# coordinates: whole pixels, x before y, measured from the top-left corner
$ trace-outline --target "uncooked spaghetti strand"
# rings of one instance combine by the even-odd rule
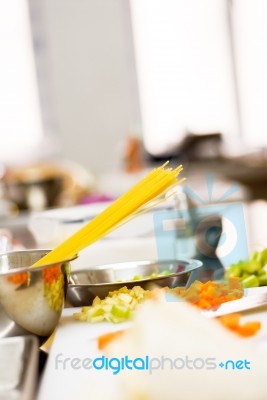
[[[126,216],[122,214],[121,218],[117,218],[111,214],[111,219],[114,219],[111,226],[105,223],[104,229],[101,229],[101,224],[97,225],[101,230],[102,232],[97,231],[93,231],[93,235],[90,237],[88,237],[88,233],[90,236],[90,231],[88,232],[88,226],[86,226],[79,231],[71,237],[69,243],[65,242],[57,248],[57,258],[60,257],[61,259],[64,258],[64,254],[69,254],[72,256],[78,251],[90,244],[99,239],[112,230],[112,225],[114,229],[120,222],[122,220],[129,215],[132,210],[128,210]],[[77,234],[80,240],[79,244],[76,243],[75,236]],[[68,251],[64,253],[64,249],[68,244]],[[148,198],[154,198],[155,193]],[[89,225],[93,228],[92,220]],[[164,186],[162,182],[161,191]],[[55,249],[53,252],[56,257]],[[97,216],[94,222],[97,222]],[[102,213],[99,217],[103,217]],[[119,210],[120,215],[122,210]],[[167,186],[168,189],[169,182]],[[116,224],[114,221],[117,221]],[[51,255],[52,251],[50,254]]]
[[[110,226],[106,224],[105,225],[103,230],[101,228],[101,218],[103,219],[104,215],[103,214],[105,213],[102,213],[98,216],[92,221],[86,226],[79,231],[66,241],[56,249],[48,255],[50,255],[51,256],[53,252],[55,257],[56,255],[55,251],[57,250],[57,257],[64,258],[64,254],[70,254],[74,255],[75,252],[79,251],[84,247],[86,247],[86,243],[90,244],[97,240],[105,235],[105,232],[108,232],[112,229],[112,225]],[[99,230],[94,231],[90,232],[90,230],[88,230],[88,225],[93,229],[93,222],[99,222],[98,229],[99,227],[102,231],[103,232],[95,232]],[[109,207],[108,209],[104,211],[109,211],[110,216],[113,220],[113,224],[114,228],[120,223],[120,219],[118,219],[115,223],[114,220],[114,214],[113,216]],[[143,181],[149,181],[149,176],[148,176],[138,184],[139,188],[137,188],[141,190],[142,184],[140,188],[140,183],[146,183],[144,184],[148,183]],[[163,179],[168,175],[172,175],[173,177],[173,171],[169,171],[167,170],[164,178],[164,176],[163,175]],[[164,185],[161,181],[161,190],[166,187],[165,186],[166,182],[164,179]],[[154,170],[150,176],[155,174],[158,170]],[[80,242],[79,245],[75,240],[79,238]],[[66,246],[68,246],[68,250],[67,253],[65,252]],[[138,206],[134,208],[137,209],[137,207],[142,206],[142,205],[138,204]],[[131,192],[133,188],[126,194],[126,196],[130,192]],[[132,210],[128,211],[127,211],[129,215]],[[122,216],[121,219],[125,218],[125,216]],[[181,170],[181,168],[179,168],[177,172]],[[170,181],[167,185],[167,188],[170,183]],[[152,197],[152,199],[155,195],[155,192]],[[160,183],[156,181],[157,185]],[[140,196],[143,196],[142,192]],[[117,210],[116,206],[114,210]],[[121,210],[119,210],[119,213],[121,213]],[[146,203],[148,199],[146,198]],[[92,234],[90,238],[90,233]],[[84,243],[84,239],[85,241],[85,246]],[[138,191],[135,193],[139,193]],[[96,220],[100,219],[100,221]],[[78,235],[78,237],[74,236]],[[48,258],[46,261],[48,262]],[[116,201],[113,204],[114,207],[114,204]]]
[[[58,246],[35,264],[34,266],[61,261],[74,255],[96,241],[100,239],[121,225],[139,214],[147,211],[153,207],[152,205],[142,212],[141,208],[147,204],[148,206],[152,201],[157,199],[169,190],[169,188],[180,182],[175,181],[182,169],[182,165],[175,168],[164,168],[167,164],[166,162],[164,165],[151,171],[148,175],[141,180],[118,199],[114,201],[111,205],[87,224]]]

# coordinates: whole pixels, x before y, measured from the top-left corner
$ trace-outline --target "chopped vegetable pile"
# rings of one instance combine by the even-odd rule
[[[227,277],[237,277],[241,280],[244,287],[247,288],[262,286],[267,286],[267,248],[260,252],[256,250],[248,260],[242,260],[235,264],[232,264],[226,274]]]
[[[185,300],[197,306],[202,309],[214,309],[219,307],[223,303],[229,301],[238,299],[243,297],[244,289],[239,279],[234,278],[230,278],[227,282],[219,282],[209,281],[205,283],[198,281],[194,281],[189,288],[178,287],[170,291],[181,297]]]
[[[148,298],[152,299],[157,296],[159,291],[168,291],[181,297],[186,301],[191,303],[202,309],[215,309],[225,302],[241,298],[243,295],[244,289],[240,280],[236,278],[231,278],[225,282],[219,282],[209,281],[205,283],[198,281],[193,282],[189,288],[180,287],[172,289],[166,288],[150,290],[145,290],[139,286],[135,286],[131,289],[124,287],[116,291],[110,292],[108,296],[102,300],[98,296],[94,300],[92,306],[82,308],[81,312],[74,314],[74,318],[80,321],[90,322],[94,323],[104,321],[118,323],[129,320],[139,304]],[[248,322],[242,325],[240,323],[240,314],[231,314],[219,318],[219,320],[224,326],[242,336],[251,336],[257,333],[260,328],[260,322]],[[103,349],[109,342],[123,333],[123,331],[110,333],[100,336],[98,342],[99,349]]]
[[[101,300],[98,296],[95,298],[91,306],[83,307],[80,313],[74,313],[74,318],[81,321],[94,322],[100,322],[105,320],[110,322],[117,323],[125,321],[130,319],[132,315],[132,312],[136,309],[137,305],[150,295],[150,290],[145,290],[139,286],[135,286],[131,289],[127,289],[127,287],[120,288],[120,289],[109,293],[107,297]]]
[[[232,278],[225,282],[217,282],[209,281],[205,283],[198,281],[193,282],[189,288],[180,287],[173,289],[165,288],[163,289],[145,290],[139,286],[135,286],[131,289],[124,287],[116,291],[110,292],[108,296],[101,300],[98,296],[94,300],[92,306],[87,306],[82,308],[81,312],[74,314],[74,318],[81,321],[94,322],[108,321],[117,323],[129,320],[132,316],[132,312],[135,311],[137,306],[147,298],[152,298],[157,295],[159,290],[169,291],[173,294],[180,296],[183,299],[203,309],[211,309],[218,308],[223,302],[234,300],[242,297],[244,289],[239,279]]]
[[[222,316],[218,319],[224,326],[242,336],[246,337],[255,335],[261,327],[261,323],[257,321],[247,322],[242,325],[241,326],[240,321],[241,315],[238,313]]]

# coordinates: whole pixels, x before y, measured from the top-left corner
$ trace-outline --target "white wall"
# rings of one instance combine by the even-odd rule
[[[118,163],[119,144],[128,132],[134,131],[140,127],[140,117],[133,49],[131,26],[128,0],[47,0],[41,3],[44,37],[43,49],[47,61],[50,92],[52,103],[51,108],[54,114],[56,125],[56,130],[60,136],[61,155],[77,161],[96,172],[114,168]]]

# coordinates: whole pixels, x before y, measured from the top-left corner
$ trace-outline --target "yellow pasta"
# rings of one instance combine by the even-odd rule
[[[116,228],[133,218],[149,210],[164,200],[162,197],[172,187],[180,183],[184,180],[177,181],[177,177],[183,169],[181,165],[176,168],[165,168],[168,163],[166,163],[160,167],[153,170],[103,211],[83,227],[32,266],[37,266],[59,262],[73,257],[85,248],[102,238]]]

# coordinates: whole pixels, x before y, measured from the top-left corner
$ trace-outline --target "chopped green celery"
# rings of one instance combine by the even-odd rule
[[[138,280],[151,279],[159,277],[168,275],[172,273],[171,271],[165,270],[161,272],[153,272],[149,275],[143,275],[145,276],[140,275],[136,275],[134,276],[130,279],[128,280],[134,280],[132,281]],[[117,282],[119,282],[118,280]]]
[[[122,293],[118,295],[118,298],[123,301],[123,302],[128,304],[132,301],[132,297],[131,296],[127,294]]]
[[[267,286],[267,274],[263,274],[265,275],[262,275],[258,277],[260,287],[261,286]]]
[[[247,259],[246,261],[244,260],[239,260],[237,264],[237,265],[241,266],[242,269],[243,267],[247,262]]]
[[[105,311],[103,307],[99,306],[95,307],[91,310],[93,311],[91,315],[93,319],[93,317],[103,316],[105,313]]]
[[[257,275],[251,275],[249,276],[242,281],[243,284],[245,288],[258,287],[259,285],[259,281],[258,277],[255,276]]]
[[[262,267],[258,272],[257,275],[259,276],[267,274],[266,273],[266,272]]]
[[[131,290],[131,292],[134,292],[136,294],[144,294],[144,292],[145,292],[143,288],[139,286],[134,286]]]
[[[85,313],[79,312],[81,313],[75,313],[73,314],[74,318],[80,321],[87,321],[87,315]]]
[[[137,306],[138,302],[136,299],[132,299],[130,306],[131,309],[133,309]]]
[[[111,305],[113,305],[115,302],[116,301],[114,297],[112,296],[113,297],[108,297],[105,299],[105,303]]]
[[[82,312],[86,312],[90,310],[91,308],[91,306],[86,306],[82,307],[82,311],[81,309]]]
[[[246,272],[244,272],[241,276],[240,278],[242,281],[248,277],[250,276],[250,274]]]
[[[136,275],[131,279],[134,280],[141,280],[142,278],[142,276],[140,275]]]
[[[124,287],[116,291],[110,292],[108,296],[104,299],[95,298],[92,306],[82,308],[81,312],[74,315],[74,318],[81,321],[96,322],[100,322],[106,320],[114,323],[118,323],[127,320],[131,317],[131,312],[135,310],[138,304],[141,303],[149,291],[145,290],[139,286],[136,286],[131,289]]]
[[[97,296],[96,296],[93,301],[92,306],[95,306],[101,304],[101,299]]]
[[[128,319],[130,318],[130,309],[125,306],[121,306],[113,305],[112,310],[111,308],[111,313],[115,318],[119,318]]]
[[[231,265],[231,266],[227,272],[227,276],[230,278],[231,277],[240,277],[242,273],[242,269],[240,265],[234,264],[236,265]]]
[[[229,270],[225,273],[228,278],[233,277],[239,277],[246,288],[247,287],[255,287],[260,285],[263,286],[267,285],[265,276],[267,276],[267,248],[263,249],[265,250],[259,251],[254,251],[252,255],[250,256],[249,260],[241,260],[237,263],[230,266]]]
[[[251,256],[250,259],[254,261],[260,261],[261,257],[260,253],[258,251],[254,251]]]
[[[103,304],[103,306],[102,306],[104,310],[106,313],[111,311],[111,310],[113,306],[112,304]]]
[[[260,261],[262,265],[265,265],[267,262],[267,248],[265,248],[262,252],[261,250],[260,257]]]
[[[108,321],[116,324],[125,321],[125,319],[124,318],[120,318],[113,316],[115,315],[110,314],[107,318]]]
[[[247,272],[253,274],[261,269],[261,265],[259,261],[253,260],[254,261],[250,261],[244,266],[243,270]]]

